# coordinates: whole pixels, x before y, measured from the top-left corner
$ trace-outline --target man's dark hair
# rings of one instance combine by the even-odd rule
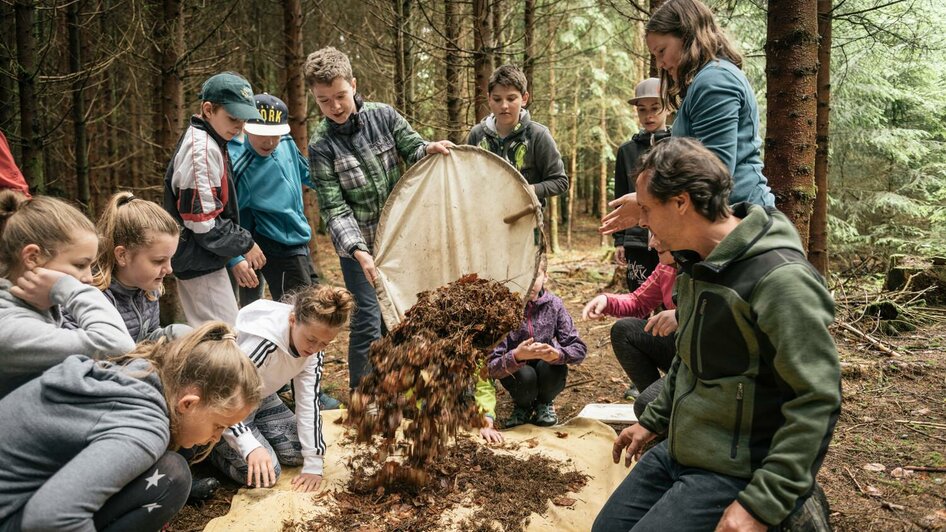
[[[729,199],[733,184],[730,172],[717,156],[695,139],[680,137],[673,137],[660,142],[646,155],[641,164],[640,173],[650,172],[646,185],[647,191],[662,203],[684,192],[688,193],[695,208],[701,215],[713,222],[726,218],[731,214]]]
[[[520,92],[520,95],[524,95],[528,91],[526,75],[516,66],[509,64],[505,64],[495,69],[491,75],[488,84],[488,93],[492,91],[497,85],[513,88]]]

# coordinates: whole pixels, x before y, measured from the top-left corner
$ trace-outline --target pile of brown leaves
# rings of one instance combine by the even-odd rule
[[[384,338],[372,344],[369,357],[374,370],[352,394],[346,423],[356,429],[356,441],[373,447],[372,458],[379,469],[368,474],[373,486],[424,485],[430,477],[426,467],[431,461],[444,456],[447,444],[460,430],[483,426],[484,421],[475,404],[471,391],[488,351],[522,321],[522,302],[501,283],[480,279],[472,273],[436,290],[421,293],[416,304],[406,313],[404,321]],[[397,446],[406,447],[404,461],[391,458]],[[409,420],[403,431],[403,441],[398,443],[396,433],[405,418]]]
[[[565,493],[578,491],[587,483],[587,476],[574,470],[567,471],[565,464],[541,455],[533,455],[526,459],[498,453],[477,442],[461,437],[445,455],[428,465],[429,482],[415,491],[372,488],[364,479],[364,472],[360,466],[354,469],[348,492],[333,493],[334,503],[327,499],[320,499],[319,504],[328,504],[327,512],[307,522],[289,520],[283,524],[285,532],[304,532],[320,530],[358,530],[364,532],[377,532],[393,530],[417,531],[442,530],[447,524],[465,531],[522,531],[531,513],[544,513],[550,501],[559,506],[571,506],[577,501]],[[476,512],[459,522],[448,522],[442,516],[455,508],[477,506]]]

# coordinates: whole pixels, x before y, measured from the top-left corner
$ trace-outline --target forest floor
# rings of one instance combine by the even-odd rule
[[[895,355],[883,352],[840,326],[832,327],[842,360],[843,402],[841,415],[825,462],[818,477],[831,505],[831,522],[835,530],[865,532],[873,530],[946,530],[946,320],[939,320],[904,335],[879,338]],[[550,257],[550,289],[562,297],[589,349],[585,363],[570,370],[567,387],[557,400],[556,409],[563,422],[577,414],[586,403],[621,402],[629,381],[610,350],[609,329],[612,321],[581,321],[581,307],[611,281],[614,268],[606,247],[601,247],[594,220],[585,218],[575,227],[571,249]],[[228,513],[230,500],[240,486],[225,479],[205,463],[196,466],[197,475],[216,475],[224,486],[208,502],[187,506],[170,525],[172,531],[199,531],[211,518]],[[347,332],[343,332],[326,352],[322,390],[347,401]],[[343,286],[337,261],[327,238],[319,235],[319,265],[326,282]],[[497,385],[499,420],[504,419],[511,410],[510,397]]]

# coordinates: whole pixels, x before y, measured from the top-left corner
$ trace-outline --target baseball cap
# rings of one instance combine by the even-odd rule
[[[648,78],[636,85],[634,97],[628,100],[628,103],[632,105],[636,104],[640,100],[646,98],[660,98],[660,78]]]
[[[285,103],[280,99],[267,93],[258,94],[254,97],[256,108],[261,116],[261,119],[251,119],[247,120],[244,126],[244,131],[253,135],[268,136],[280,136],[290,133],[290,128],[288,121],[288,109]]]
[[[241,120],[260,119],[260,114],[255,106],[252,89],[248,81],[233,73],[226,72],[212,76],[204,82],[199,96],[202,101],[207,101],[222,105],[229,114]]]

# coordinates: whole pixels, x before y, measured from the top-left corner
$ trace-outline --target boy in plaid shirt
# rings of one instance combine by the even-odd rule
[[[308,148],[311,173],[318,196],[320,212],[328,228],[340,262],[346,288],[355,296],[356,308],[350,323],[349,360],[350,387],[354,388],[371,369],[367,359],[370,343],[382,336],[384,328],[374,287],[377,274],[373,258],[374,236],[385,201],[400,177],[398,157],[410,165],[431,153],[449,155],[450,141],[427,142],[391,107],[383,103],[365,102],[356,92],[356,83],[348,57],[333,47],[327,47],[310,54],[304,67],[306,81],[324,117],[316,127]]]

